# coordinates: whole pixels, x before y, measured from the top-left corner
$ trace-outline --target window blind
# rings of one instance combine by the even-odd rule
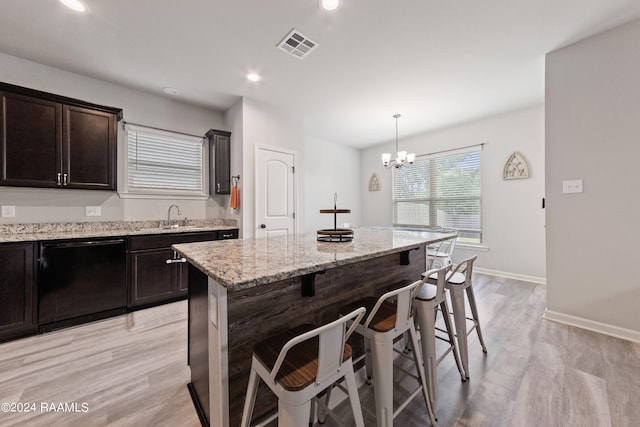
[[[459,240],[471,243],[481,243],[481,196],[480,173],[480,149],[472,151],[417,159],[413,165],[393,170],[393,225],[422,227],[437,226],[458,230]]]
[[[141,190],[145,189],[158,190],[171,190],[177,192],[203,193],[203,139],[192,138],[179,134],[172,134],[168,132],[152,132],[131,127],[128,131],[128,186],[130,190]]]

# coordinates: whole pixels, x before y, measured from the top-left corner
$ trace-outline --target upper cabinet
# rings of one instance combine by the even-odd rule
[[[0,163],[2,167],[0,174],[0,185],[10,186],[116,190],[117,123],[122,113],[121,109],[96,105],[73,99],[7,84],[0,82],[0,130]]]
[[[210,157],[209,165],[210,187],[210,194],[230,194],[231,188],[230,163],[230,151],[231,149],[230,142],[231,132],[221,131],[211,129],[205,134],[209,140],[209,149]]]

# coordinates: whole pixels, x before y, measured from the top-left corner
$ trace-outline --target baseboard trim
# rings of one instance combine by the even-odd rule
[[[551,321],[576,327],[633,342],[640,343],[640,332],[616,326],[595,321],[579,317],[553,311],[547,309],[543,315],[543,318]]]
[[[493,276],[506,278],[525,281],[534,283],[539,284],[546,285],[546,278],[542,277],[531,276],[514,273],[507,272],[474,267],[474,272],[485,274]]]

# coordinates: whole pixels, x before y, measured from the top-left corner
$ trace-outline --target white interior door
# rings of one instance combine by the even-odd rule
[[[295,198],[294,175],[294,153],[258,147],[256,157],[256,237],[272,237],[295,233]]]

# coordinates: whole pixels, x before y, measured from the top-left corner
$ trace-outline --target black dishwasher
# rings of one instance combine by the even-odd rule
[[[126,247],[124,238],[104,238],[106,239],[46,241],[40,243],[40,264],[38,286],[38,322],[40,332],[51,330],[70,325],[111,316],[125,312],[127,301],[126,278]]]

